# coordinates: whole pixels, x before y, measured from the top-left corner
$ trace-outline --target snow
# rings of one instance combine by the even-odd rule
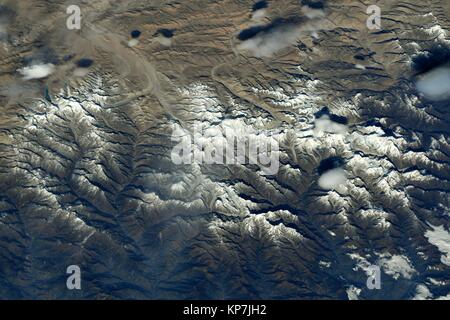
[[[432,26],[428,28],[421,28],[429,35],[434,36],[438,39],[437,40],[444,42],[450,42],[446,39],[447,37],[447,31],[440,26],[440,25],[436,23]]]
[[[450,233],[442,226],[435,226],[431,225],[433,230],[428,230],[425,232],[425,236],[431,244],[435,245],[439,250],[442,254],[441,258],[441,262],[446,265],[450,267]]]
[[[416,288],[416,294],[413,298],[413,300],[426,300],[433,297],[433,296],[427,287],[423,284],[419,284]]]
[[[398,255],[394,255],[390,256],[385,256],[380,259],[379,262],[380,267],[382,267],[385,273],[392,276],[396,280],[401,276],[407,279],[411,279],[412,275],[417,272],[411,265],[410,260],[406,256]]]
[[[361,293],[361,289],[358,288],[354,286],[350,286],[346,291],[347,295],[349,300],[358,300],[359,298],[359,294]]]

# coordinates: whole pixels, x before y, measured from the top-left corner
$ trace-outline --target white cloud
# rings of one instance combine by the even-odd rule
[[[311,19],[318,18],[322,18],[325,16],[325,12],[321,9],[315,9],[308,6],[302,6],[302,11],[304,15]]]
[[[48,63],[46,64],[35,64],[18,70],[24,77],[25,80],[38,79],[44,78],[48,76],[54,72],[55,68],[54,64]]]
[[[281,50],[297,42],[302,33],[312,35],[322,28],[322,19],[317,16],[313,16],[314,20],[312,19],[303,23],[285,23],[273,26],[268,29],[261,32],[249,39],[245,40],[238,45],[238,50],[248,51],[257,57],[269,57]]]
[[[323,116],[315,120],[315,125],[314,134],[317,136],[321,136],[324,132],[328,133],[345,134],[347,131],[347,126],[343,124],[335,122],[330,119],[328,115],[323,115]]]
[[[137,45],[138,43],[139,45],[139,40],[137,39],[132,39],[128,41],[128,45],[129,47],[133,47]]]
[[[172,42],[173,41],[169,38],[165,37],[161,35],[160,35],[154,40],[156,41],[162,45],[167,47],[170,46],[171,46]]]
[[[267,10],[265,9],[261,9],[254,11],[252,14],[252,20],[255,21],[260,21],[267,17]]]
[[[74,75],[77,77],[82,77],[86,76],[89,72],[89,69],[85,68],[76,68],[74,71]]]
[[[240,50],[249,51],[256,57],[269,57],[281,50],[296,42],[299,35],[299,28],[294,25],[287,26],[287,25],[272,29],[271,31],[261,33],[261,34],[242,42],[238,47]]]
[[[343,184],[347,181],[346,171],[340,168],[336,168],[336,169],[329,170],[322,174],[318,181],[319,186],[324,189],[327,190],[332,190]]]
[[[433,100],[444,100],[450,97],[450,67],[440,67],[426,73],[420,77],[416,82],[416,88],[426,97]]]

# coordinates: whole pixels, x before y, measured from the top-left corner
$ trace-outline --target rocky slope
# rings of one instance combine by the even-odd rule
[[[0,12],[0,183],[0,298],[180,299],[378,299],[449,298],[450,288],[450,182],[449,99],[429,100],[416,88],[416,81],[427,71],[450,63],[450,6],[447,1],[377,1],[381,11],[381,30],[370,30],[367,26],[369,0],[306,1],[274,0],[256,4],[247,0],[133,1],[34,1],[32,5],[25,1],[1,1]],[[280,144],[278,173],[266,176],[257,164],[173,164],[174,130],[192,133],[199,126],[219,133],[227,129],[241,135],[251,132],[261,133],[261,139],[274,139]],[[66,267],[79,264],[82,274],[82,291],[66,289]],[[81,30],[66,29],[66,7],[75,4],[81,6]],[[368,266],[377,264],[382,270],[380,291],[366,288]],[[132,38],[133,29],[142,33]]]

